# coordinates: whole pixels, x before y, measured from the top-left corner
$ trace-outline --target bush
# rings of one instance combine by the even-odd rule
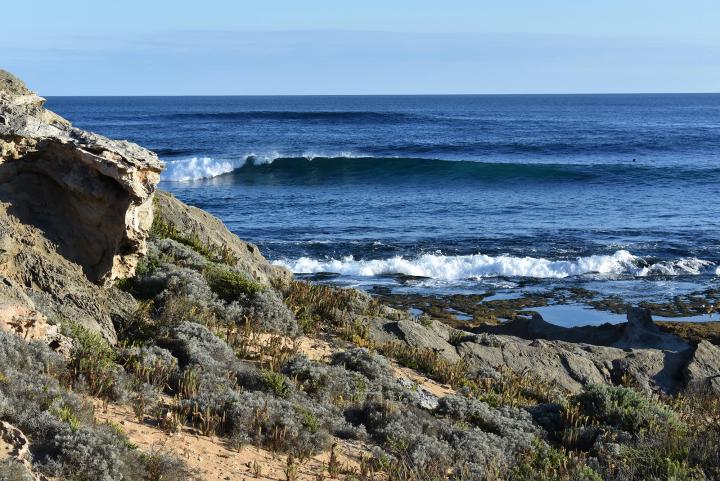
[[[173,356],[171,352],[158,346],[153,345],[148,347],[134,347],[121,351],[122,362],[126,369],[133,374],[139,382],[153,385],[165,388],[171,379],[177,376],[179,372],[177,359]]]
[[[151,268],[153,264],[165,263],[169,263],[199,271],[205,268],[208,263],[208,259],[191,248],[172,239],[160,239],[149,242],[148,247],[148,255],[144,258],[150,260],[149,265]]]
[[[0,481],[36,481],[36,479],[30,471],[21,463],[12,458],[8,458],[0,462]]]
[[[237,262],[237,258],[231,250],[223,246],[219,246],[209,241],[209,239],[201,239],[197,232],[182,233],[172,224],[166,221],[156,209],[150,232],[151,239],[157,240],[164,239],[171,239],[192,249],[201,255],[213,261],[232,265]]]
[[[493,408],[481,401],[458,396],[447,396],[440,399],[434,413],[467,423],[488,432],[511,439],[516,444],[518,449],[528,449],[534,437],[541,434],[540,430],[534,425],[532,417],[526,410],[507,406]]]
[[[346,323],[360,316],[367,316],[379,313],[381,309],[379,303],[371,298],[368,294],[356,289],[343,289],[325,285],[296,281],[292,281],[287,290],[285,300],[295,314],[301,325],[306,331],[311,332],[320,327],[340,328]]]
[[[439,399],[437,408],[431,412],[409,405],[404,398],[400,402],[368,400],[361,409],[348,411],[347,415],[351,422],[362,424],[391,460],[385,472],[403,473],[415,479],[444,479],[447,472],[451,472],[456,479],[482,479],[508,472],[514,465],[516,459],[532,449],[534,442],[544,433],[533,424],[531,415],[522,409],[509,407],[496,409],[481,401],[454,396]]]
[[[155,300],[157,320],[161,326],[171,326],[186,321],[194,321],[213,327],[220,326],[240,326],[249,323],[257,330],[295,336],[300,333],[295,317],[275,290],[251,280],[247,275],[232,267],[207,261],[190,249],[171,240],[154,241],[150,256],[156,260],[152,269],[144,272],[133,281],[132,291],[136,296]]]
[[[207,389],[199,391],[196,396],[182,401],[181,406],[185,411],[194,414],[196,422],[209,418],[215,419],[214,429],[219,432],[229,434],[235,445],[250,443],[278,452],[288,452],[300,457],[306,457],[317,453],[329,447],[330,433],[348,431],[349,427],[337,414],[311,402],[302,402],[279,398],[270,393],[259,391],[238,391],[222,388],[214,391]]]
[[[71,323],[62,326],[74,340],[69,367],[80,381],[86,383],[89,390],[93,395],[107,397],[118,400],[124,398],[126,391],[124,373],[121,367],[115,364],[115,351],[100,334],[75,323]]]
[[[585,457],[562,449],[556,449],[545,444],[540,441],[536,441],[532,449],[518,459],[508,478],[511,481],[602,481],[609,478],[604,478],[597,472],[589,466]]]
[[[129,448],[126,440],[121,438],[115,429],[108,425],[100,425],[95,428],[83,427],[79,429],[61,432],[54,436],[50,443],[49,450],[52,454],[44,463],[43,470],[55,476],[61,476],[65,479],[76,481],[96,481],[139,480],[144,478],[145,473],[143,464],[138,452]]]
[[[189,470],[185,463],[181,460],[165,452],[155,450],[142,455],[146,470],[145,481],[190,481],[196,478]]]
[[[643,430],[655,430],[670,423],[674,423],[678,421],[670,410],[651,400],[647,397],[630,388],[619,386],[592,385],[585,388],[583,392],[575,396],[573,400],[579,407],[583,414],[603,424],[635,434]]]
[[[48,475],[74,481],[117,480],[144,481],[148,479],[147,465],[140,453],[131,447],[126,437],[110,425],[96,425],[93,406],[78,395],[65,389],[60,381],[69,382],[69,373],[64,367],[64,359],[42,343],[24,341],[18,336],[0,331],[0,370],[2,377],[0,384],[0,418],[17,427],[30,439],[34,469]],[[105,342],[88,331],[75,327],[76,343],[72,364],[83,366],[83,372],[102,370],[107,366],[110,351]],[[7,474],[12,479],[22,479],[23,474],[17,465],[0,465],[0,479]],[[100,361],[91,360],[93,351]],[[180,466],[183,462],[177,461],[175,466]]]
[[[356,348],[332,354],[331,364],[342,366],[346,369],[358,372],[362,374],[370,380],[384,379],[392,375],[392,370],[390,365],[386,358],[365,348]]]
[[[259,293],[265,289],[263,286],[252,280],[245,274],[239,272],[231,267],[218,264],[210,264],[204,269],[204,274],[209,286],[217,295],[221,299],[227,302],[232,302],[246,295],[251,295]]]
[[[355,404],[360,404],[365,401],[371,382],[363,375],[349,371],[340,366],[330,366],[310,360],[303,356],[298,356],[287,362],[281,371],[296,382],[300,389],[316,400],[333,405],[342,407]]]
[[[294,337],[303,333],[298,325],[295,317],[275,290],[268,289],[255,293],[241,296],[239,300],[229,305],[225,315],[239,325],[246,319],[256,329],[262,332],[268,332],[286,335]]]

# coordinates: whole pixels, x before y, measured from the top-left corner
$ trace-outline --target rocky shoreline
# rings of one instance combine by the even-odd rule
[[[297,281],[288,270],[269,264],[257,247],[236,237],[216,218],[156,189],[163,166],[155,154],[141,147],[82,131],[43,107],[44,101],[9,73],[0,70],[0,416],[3,447],[0,478],[97,480],[238,479],[383,479],[392,480],[483,479],[543,480],[712,479],[720,475],[720,408],[720,346],[712,331],[653,322],[651,313],[696,312],[718,296],[715,292],[679,300],[671,306],[627,306],[613,299],[593,300],[611,310],[627,310],[626,324],[564,328],[547,323],[531,308],[545,305],[549,298],[588,299],[592,293],[575,292],[484,302],[481,295],[438,300],[377,295]],[[156,451],[148,440],[181,436],[192,450],[191,435],[204,441],[205,457],[232,451],[242,458],[230,472],[194,453]],[[424,302],[426,316],[412,317],[406,309]],[[472,322],[457,322],[454,311],[471,313]]]

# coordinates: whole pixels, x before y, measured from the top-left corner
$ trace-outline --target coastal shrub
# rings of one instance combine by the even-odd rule
[[[369,379],[374,380],[383,379],[391,376],[392,370],[390,365],[386,358],[381,355],[364,348],[356,348],[338,352],[333,354],[331,358],[331,364],[341,366],[349,370],[359,372]]]
[[[508,479],[512,481],[606,481],[612,478],[603,476],[590,466],[586,457],[582,454],[575,453],[562,449],[554,448],[537,439],[533,444],[532,449],[517,457],[514,465],[509,472]],[[615,478],[620,481],[624,478]]]
[[[301,390],[316,400],[330,404],[340,406],[363,403],[371,386],[370,381],[361,374],[349,371],[340,366],[332,366],[312,361],[303,356],[297,356],[284,365],[282,371],[299,386]]]
[[[678,422],[673,412],[665,407],[632,389],[622,386],[591,385],[587,387],[572,399],[579,407],[583,414],[600,423],[635,434],[645,430],[655,430],[668,424]]]
[[[136,281],[137,288],[150,297],[155,297],[161,294],[163,298],[170,297],[179,297],[186,298],[189,302],[210,305],[218,305],[216,296],[201,273],[193,269],[172,264],[161,264],[154,270]]]
[[[115,363],[116,355],[114,350],[109,344],[98,332],[92,331],[76,323],[68,323],[63,325],[63,329],[75,340],[68,365],[78,382],[86,384],[88,390],[94,395],[120,400],[126,396],[127,392],[126,380],[123,369]]]
[[[122,438],[115,429],[108,425],[99,425],[95,428],[83,427],[76,430],[68,430],[57,433],[49,443],[48,450],[50,454],[42,463],[43,471],[54,476],[59,476],[65,479],[76,481],[94,481],[139,480],[144,478],[145,473],[143,464],[139,452],[129,447],[126,439]]]
[[[488,432],[516,440],[524,448],[528,448],[533,438],[540,434],[540,430],[534,425],[532,416],[524,409],[508,406],[494,408],[482,401],[459,396],[446,396],[439,399],[435,413],[441,416],[449,417],[455,420],[462,421]]]
[[[175,241],[192,249],[203,256],[215,262],[220,262],[231,265],[237,263],[237,257],[228,247],[216,245],[208,240],[210,239],[202,239],[200,235],[194,231],[186,233],[181,232],[172,224],[165,219],[157,209],[155,209],[155,214],[150,231],[150,235],[151,239],[170,239]]]
[[[152,450],[148,453],[143,453],[141,456],[146,470],[144,481],[200,481],[200,478],[190,471],[185,462],[169,453],[159,450]]]
[[[302,334],[302,330],[299,326],[293,314],[276,291],[269,289],[241,296],[238,300],[227,307],[225,315],[239,325],[244,321],[249,322],[253,328],[260,331],[286,335],[293,337]]]
[[[13,334],[0,332],[0,418],[19,428],[30,439],[34,470],[63,479],[82,481],[99,480],[147,480],[146,466],[139,452],[130,446],[127,439],[115,429],[106,425],[96,425],[93,406],[79,395],[66,389],[62,384],[69,381],[69,373],[64,366],[64,359],[44,344],[32,341],[28,342]],[[100,350],[100,357],[107,358],[107,353],[102,343],[96,338],[80,330],[78,348],[74,355],[89,356],[92,346]],[[8,464],[0,468],[2,475],[10,472],[14,477],[8,479],[23,479],[17,466]]]
[[[36,479],[33,475],[27,468],[25,465],[16,460],[11,458],[8,458],[0,462],[0,481],[36,481]]]
[[[195,397],[183,400],[181,405],[187,412],[194,413],[197,418],[214,416],[218,421],[216,425],[218,431],[228,433],[234,444],[239,445],[250,443],[278,452],[288,452],[300,457],[306,457],[328,448],[331,433],[349,433],[353,429],[336,413],[306,399],[303,401],[279,398],[273,393],[261,391],[240,391],[228,389],[214,391],[200,390]]]
[[[480,401],[455,396],[438,399],[437,407],[432,411],[421,409],[405,401],[369,400],[360,408],[346,412],[348,419],[355,424],[362,424],[391,461],[388,469],[402,471],[416,479],[444,479],[449,471],[456,479],[485,479],[510,471],[519,457],[532,450],[535,442],[543,433],[532,421],[530,414],[522,409],[510,407],[496,409]]]
[[[155,267],[134,280],[133,293],[142,293],[141,297],[154,300],[156,319],[161,326],[172,326],[185,321],[195,321],[212,327],[225,326],[242,326],[248,323],[256,330],[294,336],[301,333],[293,314],[275,289],[261,285],[233,267],[201,260],[197,253],[171,240],[155,241],[151,254],[159,260]]]
[[[252,280],[245,274],[239,272],[235,269],[228,266],[217,264],[209,264],[205,268],[203,272],[211,289],[216,293],[219,298],[227,302],[231,302],[238,299],[242,296],[255,294],[265,290],[264,286]]]
[[[427,376],[444,384],[449,384],[458,387],[463,387],[471,381],[468,378],[468,366],[464,360],[453,362],[448,361],[437,351],[432,349],[413,347],[398,341],[392,341],[384,344],[378,348],[382,354],[397,361],[399,364],[426,374]]]
[[[199,324],[188,322],[184,322],[171,330],[168,338],[157,340],[177,358],[180,369],[171,379],[172,388],[178,392],[183,392],[192,387],[191,391],[206,390],[210,394],[218,390],[223,391],[227,388],[233,388],[237,385],[247,389],[259,389],[268,388],[265,378],[257,367],[247,362],[237,359],[232,348],[223,340],[219,338],[206,327]]]
[[[65,365],[65,361],[62,356],[48,348],[45,344],[38,341],[27,341],[16,334],[7,332],[0,330],[0,370],[9,369],[13,371],[31,372],[43,372],[57,376],[61,376],[66,372]],[[7,374],[5,374],[2,379],[7,380]],[[0,382],[0,388],[5,383]]]
[[[153,345],[140,347],[136,346],[121,351],[120,356],[123,364],[128,372],[132,373],[139,382],[154,385],[163,388],[168,385],[170,379],[178,375],[178,361],[169,350]]]
[[[345,289],[319,284],[314,284],[298,281],[291,281],[289,285],[285,290],[285,301],[297,318],[299,323],[306,331],[311,332],[321,327],[330,327],[339,328],[350,319],[359,316],[369,316],[378,313],[381,308],[378,302],[371,298],[367,293],[354,289]]]
[[[164,263],[171,263],[181,267],[184,267],[199,271],[205,268],[209,261],[206,257],[185,245],[171,239],[159,239],[148,242],[148,253],[145,258],[151,260],[155,259],[155,264]]]

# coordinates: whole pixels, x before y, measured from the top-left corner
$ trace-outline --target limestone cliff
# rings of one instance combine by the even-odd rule
[[[0,70],[0,326],[22,330],[25,325],[30,337],[41,337],[47,321],[71,320],[100,333],[111,342],[116,341],[113,321],[134,311],[136,304],[132,297],[110,286],[112,280],[133,275],[138,260],[146,252],[146,239],[153,220],[153,195],[163,166],[155,154],[134,144],[113,140],[72,127],[68,121],[44,108],[44,99],[31,92],[21,81],[7,72]]]
[[[37,227],[56,245],[59,253],[69,260],[81,266],[89,279],[99,284],[106,284],[115,279],[132,275],[139,258],[146,250],[145,240],[152,223],[152,199],[163,165],[154,153],[132,143],[113,140],[72,127],[68,121],[44,108],[44,99],[29,91],[21,81],[4,71],[0,71],[0,202],[7,205],[7,212],[25,224]]]

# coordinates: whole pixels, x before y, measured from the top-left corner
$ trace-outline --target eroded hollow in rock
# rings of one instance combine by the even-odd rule
[[[110,274],[116,256],[137,249],[137,243],[126,237],[126,217],[131,201],[129,195],[117,181],[89,168],[78,158],[77,150],[60,142],[47,142],[43,147],[18,159],[8,160],[0,164],[0,201],[9,204],[8,211],[22,222],[40,228],[49,240],[56,244],[60,254],[81,266],[89,279],[98,283],[105,282]]]

